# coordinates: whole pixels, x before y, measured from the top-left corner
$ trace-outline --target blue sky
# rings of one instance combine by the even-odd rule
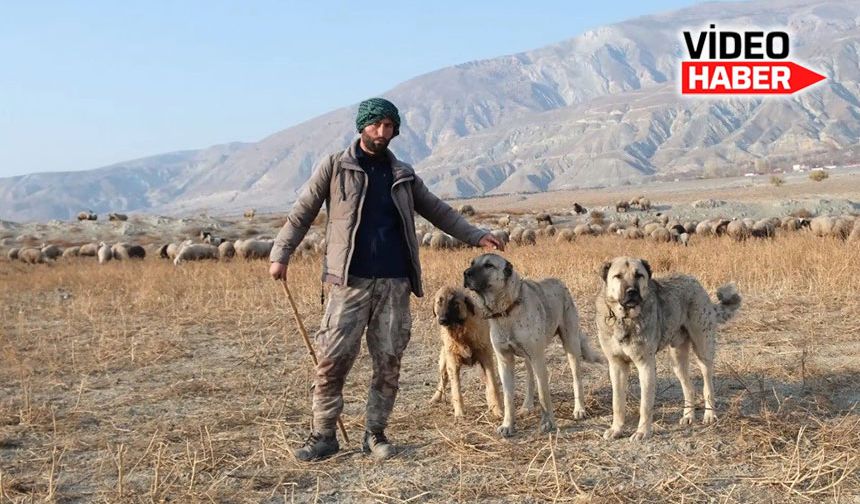
[[[105,2],[4,2],[0,14],[0,177],[36,172],[90,169],[125,160],[177,150],[202,148],[231,141],[254,141],[325,112],[380,94],[407,79],[446,66],[528,50],[569,38],[597,26],[692,5],[696,0],[671,0],[578,2],[550,0],[479,2],[441,0],[434,2],[315,2],[259,1],[239,2],[199,1]]]

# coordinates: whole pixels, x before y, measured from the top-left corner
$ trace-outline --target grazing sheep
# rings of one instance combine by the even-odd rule
[[[46,259],[55,260],[62,255],[63,251],[61,248],[55,245],[49,245],[43,244],[41,250],[42,253]]]
[[[605,229],[602,225],[596,224],[589,225],[589,227],[592,235],[597,236],[603,235],[605,231]]]
[[[695,234],[697,231],[698,223],[695,221],[687,221],[683,224],[684,230],[685,228],[686,233],[691,234]]]
[[[206,236],[203,240],[203,242],[211,245],[218,246],[225,241],[224,240],[224,239],[220,237],[216,237],[207,232]]]
[[[712,222],[712,231],[714,235],[719,236],[726,235],[728,226],[731,221],[727,219],[720,219]]]
[[[497,222],[498,226],[504,228],[508,227],[511,223],[511,218],[508,214],[504,216],[500,217]]]
[[[525,230],[522,226],[517,226],[511,231],[510,236],[511,241],[519,245],[521,244],[522,239],[522,235]]]
[[[640,208],[644,211],[647,211],[651,209],[652,205],[651,201],[649,199],[645,198],[640,198],[639,200],[639,204]]]
[[[733,220],[727,225],[726,234],[736,241],[743,241],[751,236],[751,231],[747,223],[742,220]]]
[[[79,250],[79,256],[92,257],[96,257],[98,253],[99,247],[99,243],[88,243],[81,246]]]
[[[433,233],[430,243],[430,247],[435,250],[448,249],[454,247],[454,241],[452,237],[440,231],[437,231]]]
[[[661,243],[667,243],[672,241],[672,234],[669,230],[664,227],[659,226],[651,231],[648,235],[653,241]]]
[[[650,222],[643,227],[643,231],[646,236],[650,236],[653,232],[655,230],[659,228],[663,227],[660,223],[654,222]]]
[[[244,213],[244,217],[249,220],[253,220],[257,211],[253,208],[250,209],[246,209]]]
[[[669,219],[668,215],[660,215],[657,220],[662,226],[667,228],[671,226],[668,225]]]
[[[524,246],[527,245],[536,245],[536,234],[534,230],[529,228],[524,230],[522,234],[520,244]]]
[[[108,262],[112,259],[113,255],[111,249],[111,247],[104,242],[100,242],[98,251],[97,256],[98,254],[98,260],[99,264],[104,264]]]
[[[553,224],[551,216],[547,213],[541,213],[536,216],[536,218],[537,224],[540,225],[544,224],[545,225],[551,225]]]
[[[810,220],[810,229],[815,236],[824,237],[833,235],[832,234],[835,222],[835,219],[827,216],[819,216]]]
[[[476,212],[473,206],[468,204],[464,204],[459,207],[458,210],[459,213],[464,216],[474,216]]]
[[[755,222],[751,229],[751,236],[758,238],[772,238],[775,236],[776,228],[773,223],[770,219],[762,219],[756,222]]]
[[[128,250],[131,244],[125,242],[121,242],[113,245],[111,248],[112,259],[117,260],[129,260],[129,255]]]
[[[624,234],[625,238],[630,239],[642,239],[646,236],[641,229],[637,227],[631,227],[624,230]]]
[[[590,226],[586,224],[577,224],[573,229],[573,233],[577,236],[587,236],[592,234],[592,230]]]
[[[619,224],[615,222],[611,222],[606,228],[606,232],[611,234],[615,234],[622,228]]]
[[[81,246],[74,246],[65,249],[62,254],[62,257],[65,258],[75,257],[79,256]]]
[[[134,244],[129,246],[127,250],[128,257],[131,259],[144,259],[146,255],[146,250],[143,246]]]
[[[549,237],[555,236],[557,232],[557,228],[553,225],[549,225],[542,229],[543,230],[545,235]]]
[[[9,260],[14,260],[18,259],[20,249],[18,248],[12,248],[7,252],[7,256]]]
[[[855,219],[852,229],[848,236],[847,241],[852,242],[856,242],[860,241],[860,218]]]
[[[834,238],[837,238],[842,240],[846,240],[852,230],[854,223],[854,219],[850,217],[842,216],[834,220],[834,224],[831,233]]]
[[[587,209],[579,204],[578,203],[574,203],[573,207],[576,214],[583,214],[587,213]]]
[[[37,264],[45,262],[45,257],[41,250],[42,249],[31,247],[21,249],[18,253],[18,259],[28,264]]]
[[[227,241],[223,241],[218,247],[218,254],[220,259],[223,260],[229,259],[234,257],[236,252],[233,242]]]
[[[557,236],[556,241],[557,243],[570,242],[574,242],[576,236],[572,229],[566,228],[560,230]]]
[[[695,234],[702,236],[710,236],[714,234],[713,229],[713,220],[703,220],[696,225]]]
[[[118,213],[109,213],[108,215],[109,221],[127,221],[128,217],[127,215]]]
[[[616,212],[620,213],[624,212],[628,212],[630,208],[630,203],[622,200],[615,203]]]
[[[80,221],[88,220],[93,221],[97,220],[97,214],[94,213],[90,211],[82,211],[78,213],[77,218]]]
[[[209,244],[186,244],[181,248],[174,261],[174,265],[179,265],[186,261],[194,261],[208,259],[218,259],[219,252],[217,247]]]
[[[682,225],[681,224],[677,222],[673,224],[666,227],[671,231],[673,231],[679,236],[682,234],[687,233],[687,229]]]
[[[689,245],[690,235],[689,233],[683,232],[685,233],[681,233],[677,240],[685,246],[685,247]]]
[[[274,242],[270,240],[258,240],[251,239],[238,241],[234,245],[236,256],[247,260],[254,259],[268,259]]]

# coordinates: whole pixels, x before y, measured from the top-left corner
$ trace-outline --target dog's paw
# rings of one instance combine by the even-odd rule
[[[703,417],[703,424],[707,425],[712,424],[717,422],[717,415],[711,410],[706,410]]]
[[[613,440],[621,438],[623,436],[622,429],[618,428],[610,427],[604,432],[603,437],[606,440]]]
[[[633,434],[629,438],[631,442],[636,442],[648,439],[652,436],[652,432],[649,428],[648,430],[643,429],[639,429]]]
[[[586,418],[587,416],[586,412],[584,409],[580,408],[575,408],[573,414],[574,419],[580,420]]]
[[[503,414],[503,412],[501,408],[496,407],[491,410],[493,414],[496,418],[502,418]]]
[[[441,392],[437,392],[428,402],[432,404],[441,402],[443,399],[443,395]]]
[[[679,424],[683,426],[687,426],[692,425],[692,424],[694,420],[694,416],[691,412],[690,414],[686,414],[682,416],[679,422]]]
[[[529,405],[523,404],[517,411],[518,416],[519,415],[527,415],[531,413],[534,409],[534,406],[530,404]]]
[[[551,433],[556,431],[557,427],[553,419],[551,418],[542,418],[540,424],[540,429],[542,433]]]
[[[511,424],[511,426],[507,426],[503,424],[498,427],[497,426],[497,431],[501,436],[505,438],[509,438],[513,436],[514,432],[514,428]]]

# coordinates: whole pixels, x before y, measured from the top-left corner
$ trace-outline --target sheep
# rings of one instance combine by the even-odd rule
[[[686,221],[683,225],[684,228],[686,233],[691,235],[696,233],[697,232],[698,222],[694,221]]]
[[[234,245],[237,256],[247,260],[254,259],[268,259],[274,242],[270,240],[261,240],[249,239],[245,240],[237,241]]]
[[[855,219],[852,229],[847,238],[847,241],[852,242],[856,242],[860,241],[860,219]]]
[[[18,259],[20,249],[18,248],[12,248],[7,252],[7,256],[9,260],[14,260]]]
[[[141,259],[145,258],[146,252],[142,246],[123,242],[113,245],[111,248],[113,259],[118,260]]]
[[[490,232],[494,237],[506,245],[511,241],[509,233],[505,230],[498,229]]]
[[[45,259],[55,260],[62,255],[63,251],[62,249],[55,245],[47,245],[43,243],[41,250],[44,255]]]
[[[79,250],[79,255],[87,257],[95,257],[98,255],[99,245],[98,243],[88,243],[81,246]]]
[[[611,222],[606,228],[606,232],[611,234],[615,234],[621,229],[622,229],[620,225],[619,224],[615,222]]]
[[[616,210],[616,212],[620,213],[624,212],[628,212],[630,208],[630,203],[626,201],[621,200],[621,201],[616,202],[615,206]]]
[[[497,222],[498,226],[504,228],[508,227],[511,223],[511,218],[508,214],[504,216],[500,217]]]
[[[253,220],[257,211],[253,208],[249,209],[245,210],[244,215],[245,218],[249,220]]]
[[[651,233],[647,235],[654,241],[662,243],[667,243],[672,241],[672,234],[669,230],[661,226],[657,226],[659,227],[653,229]]]
[[[236,252],[233,242],[227,241],[223,241],[218,247],[218,254],[220,259],[223,260],[229,259],[234,257]]]
[[[579,204],[575,202],[573,206],[574,210],[574,212],[578,215],[587,213],[587,209]]]
[[[97,220],[97,214],[96,214],[91,211],[82,211],[78,213],[77,218],[80,221],[88,220],[93,221]]]
[[[80,246],[74,246],[65,249],[62,254],[62,257],[65,258],[75,257],[79,256],[80,252]]]
[[[510,236],[511,241],[517,244],[521,244],[522,239],[522,235],[525,230],[522,226],[517,226],[511,231]]]
[[[536,216],[536,220],[538,224],[539,225],[551,225],[553,224],[551,216],[547,213],[540,213]]]
[[[662,226],[667,228],[672,227],[668,225],[669,221],[669,219],[668,215],[660,215],[657,220]]]
[[[28,264],[36,264],[45,262],[45,257],[40,248],[28,247],[21,249],[18,253],[18,259]]]
[[[454,241],[452,237],[440,231],[435,231],[432,235],[430,243],[430,247],[435,250],[454,248]]]
[[[140,245],[133,244],[128,247],[127,252],[129,258],[134,259],[144,259],[146,255],[146,249]]]
[[[730,237],[736,241],[743,241],[751,236],[751,231],[747,224],[742,220],[733,220],[727,225],[726,232]]]
[[[557,243],[569,242],[573,242],[575,239],[575,235],[572,229],[567,228],[561,229],[557,235],[556,240]]]
[[[216,237],[212,235],[208,232],[206,232],[206,236],[204,237],[203,242],[217,247],[222,243],[224,242],[224,239],[220,237]]]
[[[819,216],[810,220],[810,229],[815,236],[824,237],[832,235],[833,229],[835,222],[833,218],[826,216]]]
[[[113,255],[111,249],[111,247],[104,242],[100,242],[98,252],[98,260],[99,264],[104,264],[108,262],[112,259]]]
[[[644,198],[640,198],[639,200],[639,204],[640,208],[644,211],[647,211],[651,209],[652,205],[651,201],[648,199]]]
[[[669,223],[673,225],[668,225],[667,228],[674,232],[679,236],[682,234],[687,233],[687,230],[684,226],[679,223],[675,222],[675,224]]]
[[[128,217],[127,215],[118,213],[109,213],[108,215],[109,221],[127,221]]]
[[[772,238],[775,236],[775,232],[776,228],[773,223],[770,219],[762,219],[756,222],[755,222],[751,229],[751,236],[758,238]]]
[[[631,227],[624,230],[624,234],[625,238],[630,239],[642,239],[646,236],[641,229],[637,227]]]
[[[464,216],[474,216],[476,212],[473,206],[468,204],[464,204],[459,207],[458,210],[459,213]]]
[[[849,217],[844,216],[835,219],[831,234],[834,237],[845,241],[850,234],[852,230],[854,223],[854,219]]]
[[[597,236],[603,235],[605,231],[605,229],[602,225],[596,224],[589,225],[589,227],[592,235]]]
[[[702,236],[708,236],[713,235],[713,220],[703,220],[696,225],[695,234]]]
[[[689,233],[685,232],[683,234],[682,232],[678,238],[678,241],[684,245],[685,247],[689,245],[690,235]]]
[[[529,228],[524,230],[522,234],[520,244],[524,246],[527,245],[536,245],[536,234],[534,230]]]
[[[655,230],[659,228],[663,227],[660,223],[654,222],[653,222],[646,224],[643,228],[643,232],[646,236],[650,236],[653,232]]]
[[[721,236],[727,233],[728,226],[731,221],[727,219],[720,219],[712,222],[712,226],[713,234],[717,236]]]
[[[557,232],[557,228],[553,225],[550,224],[543,228],[544,234],[549,237],[555,236]]]
[[[576,225],[573,229],[573,233],[577,236],[587,236],[592,234],[592,228],[588,225],[583,223]]]
[[[218,259],[218,248],[209,244],[186,244],[181,248],[174,261],[174,265],[179,265],[186,261],[192,261],[208,259]]]

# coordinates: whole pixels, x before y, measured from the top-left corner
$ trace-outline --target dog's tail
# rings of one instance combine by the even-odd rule
[[[580,348],[582,359],[583,361],[591,363],[606,363],[605,357],[590,347],[588,335],[584,331],[580,330],[579,332],[580,336],[579,343],[580,341]]]
[[[716,320],[718,324],[722,324],[728,321],[734,317],[741,305],[742,299],[734,283],[728,283],[718,288],[716,293],[719,303],[715,305]]]

